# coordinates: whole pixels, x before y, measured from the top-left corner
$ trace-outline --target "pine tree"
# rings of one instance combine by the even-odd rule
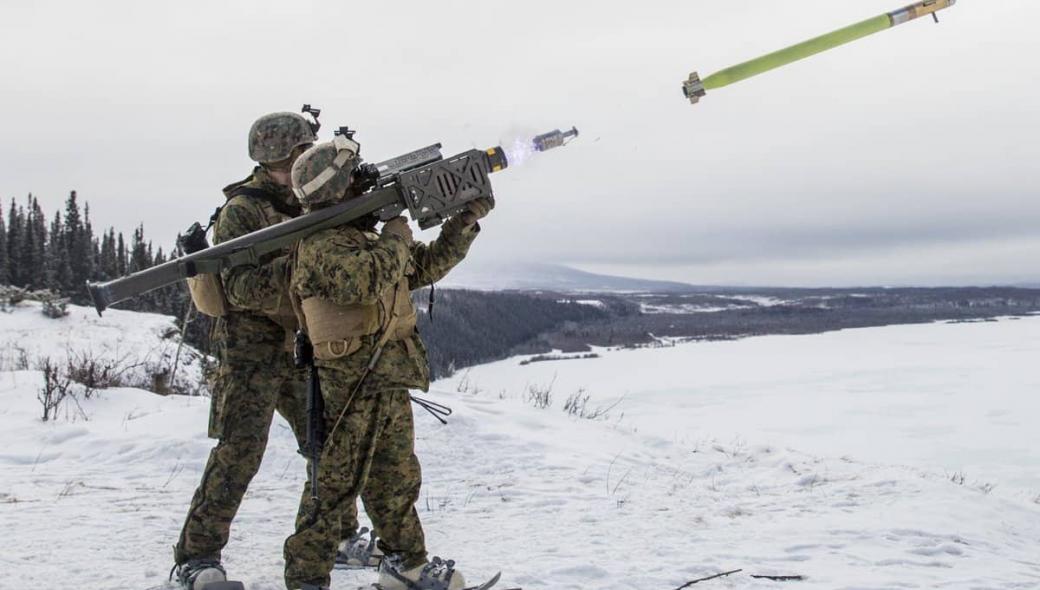
[[[66,243],[67,235],[64,229],[60,212],[56,212],[51,226],[49,238],[47,244],[45,263],[47,288],[66,296],[71,295],[74,290],[73,279],[69,259],[69,250]]]
[[[96,275],[98,280],[106,281],[111,280],[119,276],[117,255],[116,252],[116,241],[114,229],[110,228],[103,236],[101,242],[98,269]]]
[[[3,216],[3,212],[2,201],[0,201],[0,285],[5,284],[9,284],[9,276],[8,271],[9,265],[8,261],[7,240],[7,236],[6,227]]]
[[[85,283],[95,277],[97,262],[97,246],[91,224],[89,203],[84,203],[84,209],[82,229],[77,246],[79,250],[79,262],[82,274],[77,280],[76,285],[77,289],[72,295],[74,303],[88,303],[89,296],[84,287]],[[70,265],[72,259],[70,256]]]
[[[30,194],[27,200],[27,204],[24,215],[23,235],[19,251],[19,261],[21,282],[18,286],[34,289],[40,289],[39,271],[42,267],[43,257],[36,247],[41,237],[36,219],[35,199]]]
[[[47,236],[48,232],[46,217],[36,198],[33,198],[31,208],[32,212],[31,217],[33,228],[34,239],[32,243],[33,255],[36,262],[32,269],[32,279],[30,283],[32,289],[43,289],[47,287],[47,279],[45,269]]]
[[[128,255],[124,238],[122,232],[118,234],[116,259],[117,265],[117,276],[125,276],[128,272],[129,266]]]
[[[64,232],[64,243],[67,250],[67,258],[71,273],[71,279],[68,286],[68,293],[76,303],[85,303],[86,294],[82,287],[85,283],[93,277],[93,255],[92,236],[89,231],[89,210],[82,216],[77,199],[77,191],[71,191],[66,201]]]
[[[11,285],[18,286],[24,286],[23,277],[24,273],[22,264],[23,260],[23,246],[25,239],[24,210],[12,199],[8,220],[7,239],[8,261],[8,277]]]
[[[145,243],[143,225],[139,225],[134,231],[130,251],[130,256],[128,270],[128,274],[149,268],[152,262],[151,247],[151,243]]]

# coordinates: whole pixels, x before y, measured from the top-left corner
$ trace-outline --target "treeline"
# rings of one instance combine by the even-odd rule
[[[0,283],[35,290],[48,290],[78,305],[92,305],[85,286],[88,281],[106,281],[163,263],[182,254],[177,248],[168,253],[147,239],[143,227],[139,225],[128,238],[111,227],[96,234],[91,221],[89,203],[80,203],[74,190],[66,200],[64,209],[49,217],[32,194],[22,202],[0,203],[0,211],[7,210],[6,220],[0,213]],[[492,293],[438,290],[433,320],[421,313],[420,328],[428,346],[432,372],[437,376],[445,376],[458,368],[505,358],[543,333],[558,330],[570,324],[581,324],[605,318],[610,314],[594,307],[515,293]],[[134,298],[113,307],[174,316],[180,324],[189,308],[190,298],[185,284],[179,283]],[[186,329],[186,341],[205,353],[211,352],[208,336],[210,319],[196,313]],[[425,294],[416,297],[420,308],[425,308]]]
[[[176,249],[168,253],[145,238],[144,226],[137,226],[128,239],[112,227],[96,234],[91,221],[89,204],[84,202],[81,207],[76,192],[72,191],[66,200],[64,210],[48,216],[34,196],[29,195],[22,204],[12,199],[7,207],[0,201],[0,283],[33,290],[48,290],[78,305],[91,305],[86,286],[87,281],[106,281],[163,263],[182,254]],[[160,313],[183,319],[190,300],[185,285],[177,284],[150,292],[115,307],[124,309]],[[186,340],[204,351],[209,349],[207,337],[208,322],[201,320],[191,323]]]

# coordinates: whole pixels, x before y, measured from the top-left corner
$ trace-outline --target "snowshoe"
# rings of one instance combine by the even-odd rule
[[[379,570],[379,579],[376,586],[381,590],[467,590],[463,575],[454,568],[454,561],[434,557],[431,561],[405,570],[399,560],[394,556],[383,558]],[[481,590],[491,587],[485,584]],[[498,580],[496,576],[492,584]]]
[[[348,539],[340,542],[335,559],[335,569],[354,569],[375,568],[379,566],[383,556],[382,552],[377,546],[377,539],[374,533],[363,527],[357,534]]]
[[[218,560],[197,559],[175,566],[171,576],[175,573],[182,590],[244,590],[244,586],[241,582],[227,581],[226,572]]]

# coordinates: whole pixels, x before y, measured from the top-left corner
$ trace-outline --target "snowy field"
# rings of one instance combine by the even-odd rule
[[[1037,375],[1029,361],[1040,355],[1040,318],[987,323],[877,328],[813,336],[761,338],[632,351],[600,351],[602,358],[518,365],[519,358],[488,365],[437,383],[432,398],[456,408],[447,427],[417,409],[418,444],[426,478],[419,506],[431,552],[455,559],[473,581],[503,569],[501,588],[671,590],[695,578],[742,567],[743,573],[698,584],[693,588],[1040,588],[1040,505],[1035,431],[1027,426],[1038,414]],[[39,422],[39,371],[0,372],[0,588],[146,588],[162,584],[170,567],[172,546],[212,442],[205,437],[207,399],[157,396],[137,389],[111,389],[82,403],[82,412],[56,422]],[[281,589],[281,543],[290,532],[304,470],[284,421],[273,425],[269,452],[237,519],[224,563],[253,590]],[[61,351],[67,339],[83,340],[95,319],[84,313],[53,322],[24,307],[0,318],[0,350],[21,330]],[[170,320],[135,314],[105,314],[124,340],[146,351],[166,340],[154,327]],[[586,411],[624,399],[598,420],[575,418],[562,410],[567,397],[582,387],[590,397]],[[371,574],[336,572],[332,587],[346,590],[371,581]],[[784,583],[752,579],[749,574],[804,575],[805,581]],[[538,409],[530,399],[543,397],[550,382],[552,406]]]
[[[589,408],[610,406],[622,398],[612,414],[620,426],[692,446],[707,438],[736,443],[778,445],[875,462],[903,464],[966,476],[970,480],[1040,495],[1040,369],[1040,317],[990,322],[909,325],[849,330],[804,336],[775,336],[620,352],[598,350],[603,358],[519,365],[515,358],[477,367],[434,385],[443,390],[476,389],[512,397],[550,386],[559,403],[581,389],[590,396]]]

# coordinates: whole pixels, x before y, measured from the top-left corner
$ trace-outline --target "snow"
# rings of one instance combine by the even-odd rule
[[[876,328],[802,337],[771,337],[630,351],[598,351],[603,358],[517,366],[517,358],[486,365],[437,383],[429,397],[456,409],[447,427],[417,409],[417,442],[425,479],[419,506],[431,552],[455,559],[473,581],[503,570],[502,589],[673,589],[692,579],[742,567],[746,572],[702,584],[708,588],[776,588],[779,583],[752,579],[745,574],[803,574],[797,588],[1034,588],[1040,585],[1040,507],[1026,490],[1037,490],[1036,436],[1024,422],[1037,416],[1035,360],[1040,317],[1013,321]],[[0,589],[47,587],[106,589],[144,588],[162,583],[171,565],[171,550],[212,442],[206,438],[207,398],[157,395],[134,389],[110,389],[82,403],[88,420],[40,422],[35,394],[41,384],[40,372],[0,372]],[[281,589],[281,543],[291,531],[305,467],[281,418],[272,427],[268,453],[235,521],[224,564],[252,590]],[[105,314],[127,343],[157,341],[153,328],[170,320],[156,316]],[[577,419],[561,410],[564,398],[585,386],[592,407],[623,400],[599,420]],[[540,410],[523,399],[528,385],[545,385],[553,378],[554,406]],[[350,588],[373,581],[370,572],[335,572],[333,588]],[[63,340],[40,334],[40,348],[62,350]],[[18,318],[21,311],[0,318],[4,340]],[[954,439],[969,454],[938,448]],[[65,333],[72,340],[92,337],[83,328]],[[966,472],[964,483],[951,482],[950,468]],[[975,481],[998,485],[987,494]],[[963,457],[952,467],[942,457]]]
[[[489,391],[522,392],[528,383],[553,383],[558,396],[565,396],[583,387],[597,403],[608,404],[623,396],[624,425],[684,443],[708,436],[723,439],[738,437],[762,443],[786,445],[801,449],[825,449],[830,454],[966,474],[970,479],[1040,494],[1040,433],[1033,422],[1040,413],[1040,375],[1035,366],[1040,353],[1040,316],[1021,319],[990,322],[909,325],[839,331],[807,336],[773,336],[731,341],[705,342],[622,352],[596,350],[602,358],[558,364],[536,363],[517,368],[508,360],[471,369],[465,378]]]
[[[729,298],[751,302],[761,307],[770,307],[787,304],[791,302],[790,300],[767,296],[739,295],[727,295]],[[862,296],[858,294],[851,295],[849,296],[856,297]]]
[[[62,366],[69,359],[86,359],[119,367],[123,381],[151,384],[154,375],[166,371],[171,372],[176,363],[175,381],[187,390],[196,391],[194,385],[201,382],[204,357],[189,346],[183,347],[177,362],[179,335],[173,318],[157,315],[110,309],[100,318],[93,308],[69,305],[67,317],[52,319],[44,316],[40,303],[27,301],[0,313],[0,370],[18,369],[27,359],[34,369],[39,360],[48,359]]]
[[[697,304],[654,304],[640,303],[640,312],[644,314],[678,314],[711,313],[737,309],[741,309],[741,306],[712,306]]]
[[[603,301],[595,299],[561,299],[556,301],[558,303],[567,304],[571,303],[579,305],[583,305],[593,307],[600,309],[605,309],[606,305]]]
[[[700,303],[640,303],[640,312],[646,314],[682,314],[711,313],[743,309],[751,307],[772,307],[790,303],[793,301],[769,296],[741,295],[735,295],[725,294],[724,298],[747,303],[739,304],[715,305]]]

